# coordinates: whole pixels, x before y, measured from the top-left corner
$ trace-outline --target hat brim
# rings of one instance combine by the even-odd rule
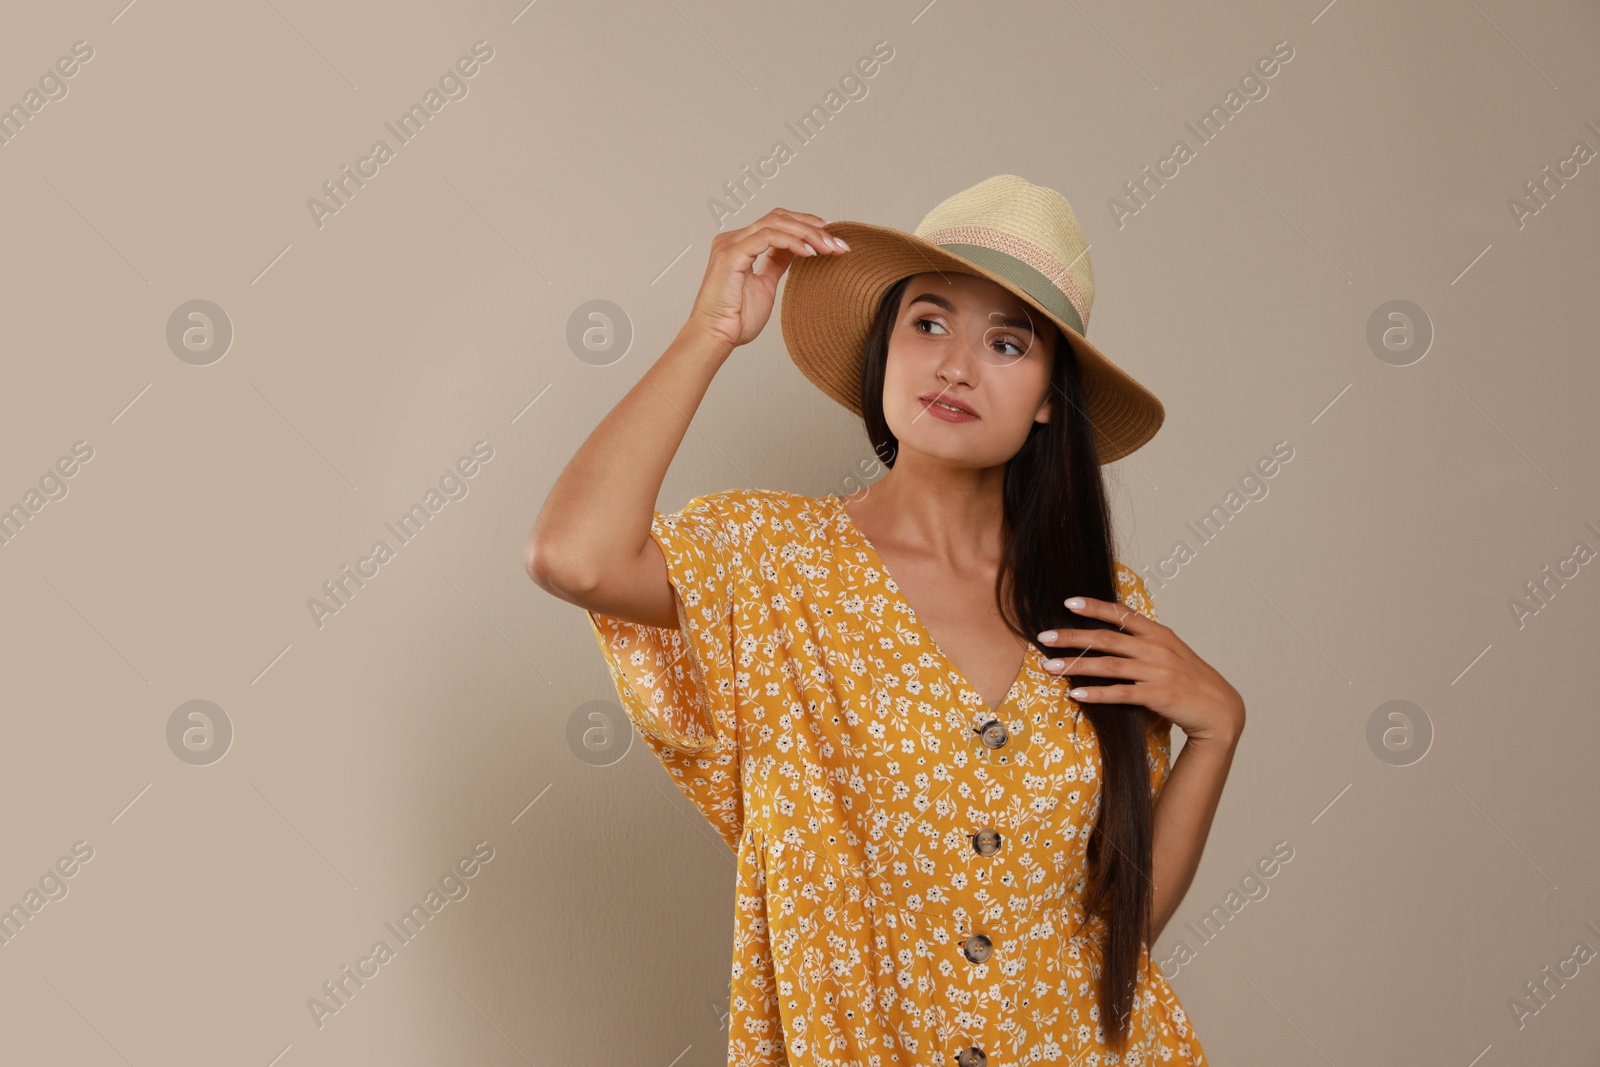
[[[843,221],[828,223],[826,231],[847,241],[850,252],[796,257],[787,271],[780,310],[781,330],[789,355],[807,378],[831,398],[859,416],[861,411],[859,362],[883,293],[902,277],[921,273],[944,272],[973,274],[999,284],[1050,320],[1064,335],[1078,357],[1086,411],[1102,465],[1120,459],[1152,439],[1164,421],[1164,407],[1156,396],[1102,353],[1078,331],[1012,279],[904,231],[868,223]]]

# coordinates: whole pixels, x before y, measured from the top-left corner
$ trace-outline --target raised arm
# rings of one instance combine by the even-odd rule
[[[708,267],[688,320],[662,355],[587,438],[557,478],[538,514],[524,547],[524,569],[541,588],[577,606],[636,623],[672,628],[679,624],[664,558],[650,533],[656,502],[667,470],[710,383],[733,349],[755,338],[770,318],[779,279],[795,256],[846,252],[824,229],[821,217],[777,208],[745,228],[714,236]]]

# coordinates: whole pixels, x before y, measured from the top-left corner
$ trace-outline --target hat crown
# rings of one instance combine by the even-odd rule
[[[1012,174],[994,176],[949,197],[928,212],[914,232],[915,236],[970,258],[969,248],[982,248],[1011,257],[1038,271],[1066,297],[1087,332],[1094,295],[1094,277],[1082,229],[1071,206],[1061,193]]]

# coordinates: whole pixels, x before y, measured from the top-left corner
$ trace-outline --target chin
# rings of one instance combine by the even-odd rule
[[[886,420],[899,443],[900,454],[913,451],[923,456],[959,466],[981,468],[1005,462],[1009,455],[994,456],[996,450],[982,422],[959,424],[945,423],[925,414],[916,418],[921,409],[920,402],[915,409],[901,419],[892,418],[886,411]]]

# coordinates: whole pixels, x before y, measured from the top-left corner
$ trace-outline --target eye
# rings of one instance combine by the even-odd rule
[[[915,331],[927,335],[926,332],[920,329],[921,325],[925,323],[937,327],[943,332],[948,333],[948,331],[941,322],[933,318],[924,316],[913,319],[912,326]]]
[[[1002,354],[1014,357],[1026,354],[1029,349],[1027,345],[1009,335],[994,337],[991,343],[1002,348],[1009,347],[1013,351],[1002,351]]]

